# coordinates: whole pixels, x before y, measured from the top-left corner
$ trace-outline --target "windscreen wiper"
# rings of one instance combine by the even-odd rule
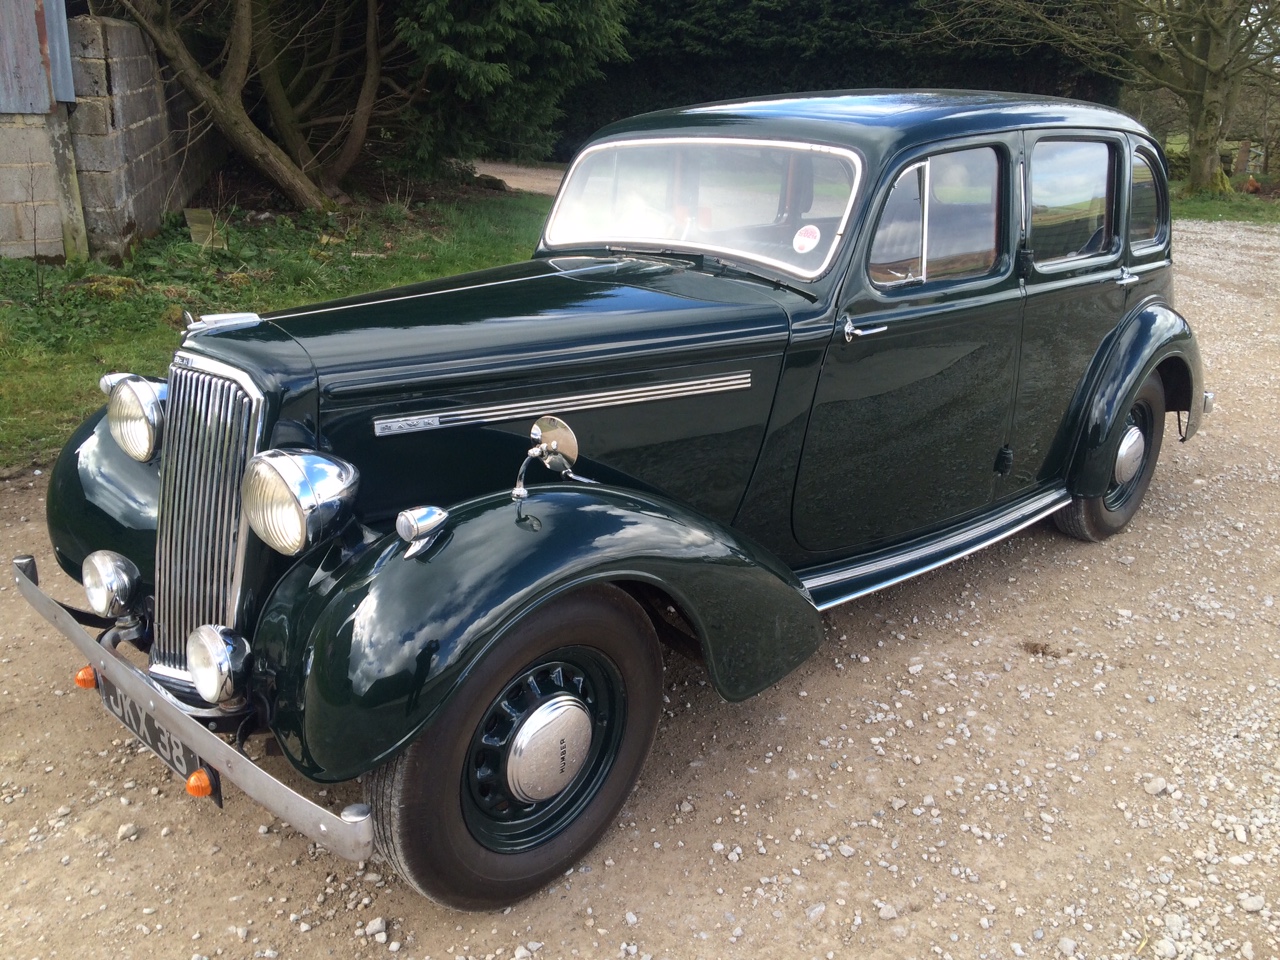
[[[818,297],[809,291],[781,280],[749,270],[734,263],[717,257],[703,255],[703,267],[718,275],[729,276],[765,284],[776,289],[780,289],[795,293],[812,303],[817,302]]]

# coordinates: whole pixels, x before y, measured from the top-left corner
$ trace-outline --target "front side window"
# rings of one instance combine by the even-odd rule
[[[994,148],[982,147],[936,155],[907,168],[898,178],[884,206],[873,238],[868,271],[873,284],[890,286],[944,279],[965,279],[986,276],[995,266],[999,253],[1000,160]]]
[[[1152,160],[1141,153],[1134,153],[1130,189],[1130,206],[1129,241],[1132,247],[1158,240],[1160,236],[1162,223],[1165,219],[1163,198],[1156,178]]]
[[[763,263],[804,279],[817,277],[830,263],[847,222],[856,193],[861,162],[851,151],[806,144],[703,138],[609,143],[587,150],[571,169],[547,224],[544,241],[551,248],[669,249],[718,255]]]
[[[1075,258],[1106,254],[1112,250],[1115,235],[1112,191],[1114,152],[1107,142],[1075,140],[1041,140],[1032,150],[1030,170],[1030,242],[1036,264],[1047,264]]]

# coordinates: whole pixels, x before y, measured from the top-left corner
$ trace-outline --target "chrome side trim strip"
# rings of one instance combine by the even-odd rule
[[[1071,497],[1067,491],[1059,489],[1046,491],[1007,511],[932,543],[833,571],[800,578],[804,587],[810,591],[876,576],[892,569],[918,561],[909,571],[889,576],[817,604],[818,609],[824,611],[840,604],[897,584],[960,559],[1016,533],[1055,512],[1070,501]]]
[[[556,414],[691,396],[727,392],[751,388],[751,371],[739,371],[731,374],[592,393],[578,394],[502,404],[492,404],[468,408],[427,412],[408,416],[375,418],[374,423],[375,436],[387,436],[472,424],[500,422],[552,413]]]
[[[70,615],[44,594],[16,564],[12,572],[19,590],[32,607],[71,641],[94,668],[133,701],[135,708],[153,714],[166,731],[190,748],[202,761],[218,771],[259,804],[335,854],[351,860],[368,860],[373,854],[373,821],[366,808],[349,808],[340,815],[318,805],[269,774],[238,749],[204,727],[200,720],[187,714],[186,708],[109,645],[96,642]]]

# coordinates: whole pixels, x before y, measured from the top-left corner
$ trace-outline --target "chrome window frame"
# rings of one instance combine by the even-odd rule
[[[1154,152],[1139,145],[1132,148],[1129,158],[1129,173],[1126,184],[1126,204],[1125,243],[1135,254],[1148,254],[1161,248],[1168,242],[1171,225],[1170,201],[1166,178],[1160,175],[1161,164]],[[1134,241],[1132,235],[1134,171],[1138,161],[1143,162],[1151,172],[1153,186],[1157,200],[1157,231],[1153,238]]]

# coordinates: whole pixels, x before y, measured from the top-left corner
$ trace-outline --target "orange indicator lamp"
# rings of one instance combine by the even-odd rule
[[[74,681],[77,687],[84,689],[93,689],[97,688],[98,684],[96,672],[92,666],[86,665],[77,671]]]
[[[202,768],[190,773],[186,779],[186,792],[195,797],[210,797],[213,792],[213,784],[207,771]]]

